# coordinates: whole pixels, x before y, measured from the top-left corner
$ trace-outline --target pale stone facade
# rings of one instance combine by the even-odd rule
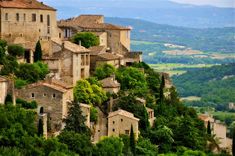
[[[200,119],[205,122],[204,123],[205,127],[209,126],[208,125],[208,121],[210,121],[211,125],[212,133],[213,134],[218,138],[220,142],[219,146],[221,149],[225,149],[230,150],[229,152],[231,152],[231,143],[231,139],[226,137],[227,131],[227,127],[222,123],[220,123],[220,121],[215,120],[213,117],[206,114],[201,114],[200,116],[199,114],[199,119]],[[215,152],[217,152],[216,150]]]
[[[108,136],[119,136],[121,134],[130,135],[131,125],[133,126],[133,130],[135,135],[136,140],[138,137],[139,132],[138,125],[139,119],[135,117],[133,117],[135,116],[131,113],[120,109],[114,112],[110,112],[108,116]]]
[[[154,122],[156,118],[154,115],[154,110],[150,108],[146,107],[146,108],[148,115],[150,126],[153,127],[154,123]]]
[[[82,115],[86,118],[85,125],[90,128],[91,127],[90,120],[90,112],[91,106],[87,104],[84,104],[80,103],[80,107],[82,112]]]
[[[50,118],[51,126],[52,130],[56,132],[57,131],[61,130],[63,126],[62,121],[67,115],[68,111],[68,106],[69,102],[73,100],[73,93],[72,86],[70,86],[61,82],[53,80],[54,81],[48,82],[39,82],[32,84],[28,85],[22,89],[16,90],[16,97],[19,98],[23,99],[27,101],[31,101],[35,100],[38,104],[38,114],[40,111],[41,107],[43,107],[44,112],[47,113]]]
[[[100,81],[102,85],[102,87],[106,92],[113,93],[117,94],[119,92],[120,88],[120,83],[118,83],[114,76],[110,77],[104,79]]]
[[[5,99],[7,95],[8,85],[8,80],[5,78],[0,76],[0,104],[4,104],[5,103]]]
[[[90,51],[87,49],[81,46],[72,43],[68,41],[52,40],[52,45],[51,54],[48,56],[43,57],[43,61],[48,64],[49,69],[51,72],[55,74],[55,76],[69,84],[71,84],[75,87],[77,80],[88,78],[90,73]]]
[[[38,40],[41,40],[42,48],[45,52],[48,48],[48,41],[52,38],[59,38],[60,36],[59,31],[57,26],[56,15],[56,11],[55,9],[35,0],[2,0],[0,3],[0,39],[6,40],[10,44],[19,44],[23,46],[26,50],[25,54],[26,62],[33,62],[32,57],[33,59],[33,51]]]

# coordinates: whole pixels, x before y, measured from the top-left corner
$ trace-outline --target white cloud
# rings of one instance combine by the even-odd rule
[[[235,8],[235,0],[170,0],[172,1],[180,3],[192,4],[197,5],[209,5],[221,7],[231,7]]]

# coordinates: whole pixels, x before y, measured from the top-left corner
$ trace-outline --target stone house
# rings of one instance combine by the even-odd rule
[[[0,104],[4,104],[5,103],[6,95],[7,97],[8,85],[8,80],[4,77],[0,76]]]
[[[211,124],[212,134],[213,134],[218,138],[220,142],[219,146],[221,149],[225,149],[229,150],[230,153],[231,151],[231,139],[226,137],[227,132],[227,128],[224,124],[219,121],[214,119],[213,117],[206,114],[201,114],[200,116],[199,114],[199,119],[203,121],[206,128],[208,126],[208,122],[209,120]],[[216,150],[215,152],[217,152]]]
[[[110,77],[104,79],[100,81],[102,85],[102,87],[106,92],[113,93],[117,94],[119,92],[120,88],[120,83],[117,82],[117,80],[115,80],[114,76]]]
[[[31,101],[35,100],[38,104],[38,113],[40,113],[40,109],[44,108],[43,109],[46,114],[47,113],[51,126],[53,132],[57,132],[61,130],[63,127],[62,120],[67,116],[69,103],[73,100],[73,91],[72,86],[69,85],[63,82],[55,80],[51,80],[49,81],[43,81],[32,84],[30,84],[21,89],[16,89],[15,93],[17,98],[19,98],[23,99],[27,101]]]
[[[146,108],[148,115],[150,126],[153,127],[154,123],[154,122],[156,118],[154,115],[154,110],[150,108],[146,107]]]
[[[65,82],[74,86],[78,80],[88,78],[90,74],[90,51],[84,47],[75,44],[68,41],[52,40],[52,45],[51,50],[52,52],[48,55],[44,55],[43,60],[44,62],[48,64],[49,69],[57,78],[61,79]]]
[[[108,136],[119,136],[121,134],[130,135],[131,125],[133,126],[133,130],[136,138],[137,140],[139,132],[138,125],[139,119],[135,117],[134,116],[133,114],[124,110],[119,109],[119,110],[112,112],[109,113],[108,118]]]
[[[91,32],[97,36],[98,36],[100,40],[100,45],[98,46],[104,46],[106,52],[121,56],[121,58],[119,62],[119,64],[124,65],[129,65],[133,63],[134,62],[141,62],[142,60],[142,52],[131,52],[130,45],[130,34],[131,30],[129,27],[125,27],[106,23],[104,21],[104,16],[102,15],[80,15],[80,16],[73,18],[72,18],[65,20],[58,21],[58,27],[64,32],[63,34],[65,39],[69,39],[70,38],[75,34],[79,32]]]
[[[20,44],[26,49],[25,54],[25,58],[27,62],[32,62],[33,51],[38,40],[41,40],[42,45],[43,49],[47,49],[48,45],[48,41],[52,38],[59,38],[59,33],[56,20],[56,9],[55,9],[35,0],[0,0],[0,39],[4,39],[10,44]]]
[[[87,104],[84,104],[80,103],[80,107],[82,112],[82,115],[86,118],[85,125],[90,128],[91,127],[90,118],[90,112],[91,106]]]
[[[119,65],[123,65],[122,60],[122,56],[120,55],[118,55],[114,53],[110,53],[106,52],[106,50],[105,46],[94,46],[89,48],[90,52],[90,63],[91,61],[90,68],[91,72],[93,72],[97,66],[99,66],[101,64],[108,64],[112,65],[117,68],[121,66]]]

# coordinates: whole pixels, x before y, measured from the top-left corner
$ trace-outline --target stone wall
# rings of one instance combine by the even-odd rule
[[[35,44],[40,39],[47,40],[51,38],[58,38],[59,36],[58,30],[57,28],[56,11],[49,10],[29,9],[6,8],[1,8],[1,38],[5,39],[6,40],[11,44],[12,43],[24,43],[31,42]],[[31,20],[33,19],[32,14],[36,14],[36,21]],[[50,22],[48,23],[46,18],[50,18]],[[19,16],[19,20],[17,20],[17,13]],[[43,21],[41,21],[41,20],[41,15],[43,19]]]

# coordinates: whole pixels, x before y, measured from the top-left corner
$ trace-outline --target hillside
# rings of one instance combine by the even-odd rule
[[[72,16],[76,16],[82,14],[102,14],[109,17],[113,17],[132,18],[148,20],[156,23],[173,25],[177,26],[192,27],[196,28],[217,27],[224,27],[235,26],[235,21],[234,17],[235,13],[235,9],[231,8],[221,8],[209,6],[200,6],[176,3],[168,0],[119,0],[86,0],[88,1],[80,0],[70,0],[69,3],[65,0],[62,0],[55,3],[54,1],[50,0],[42,0],[52,6],[58,9],[59,18],[68,18]]]
[[[191,70],[186,73],[179,76],[173,76],[173,81],[177,88],[181,96],[181,97],[185,97],[194,96],[201,98],[201,100],[193,103],[199,106],[212,106],[216,107],[221,104],[225,106],[226,104],[227,106],[229,102],[235,102],[235,64],[227,64],[229,65],[212,66],[214,67],[207,68],[203,68],[199,69]]]
[[[142,20],[131,19],[117,18],[106,18],[106,22],[111,23],[128,26],[130,26],[133,28],[132,33],[132,40],[145,41],[163,43],[169,43],[188,47],[193,49],[200,50],[208,52],[224,52],[229,53],[234,52],[235,46],[235,42],[234,38],[235,32],[235,27],[219,28],[198,29],[190,28],[178,27],[166,25],[158,24]]]

